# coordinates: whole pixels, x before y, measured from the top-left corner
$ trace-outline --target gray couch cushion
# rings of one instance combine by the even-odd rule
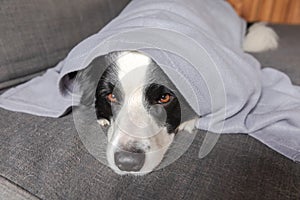
[[[9,180],[5,178],[0,176],[0,199],[18,200],[22,199],[23,200],[36,200],[40,199],[34,196],[34,195],[29,193],[25,190],[24,190],[20,187],[19,187],[15,184]]]
[[[245,135],[226,135],[222,136],[213,150],[208,156],[201,160],[197,158],[199,147],[203,139],[203,133],[199,132],[194,142],[185,154],[175,162],[167,167],[142,177],[120,176],[116,174],[89,154],[81,142],[76,132],[71,115],[59,119],[45,118],[1,110],[1,116],[7,116],[0,121],[1,132],[0,167],[0,174],[24,188],[31,193],[43,199],[99,199],[103,200],[120,199],[255,199],[295,199],[299,197],[300,179],[300,166],[284,157],[252,138]]]
[[[27,2],[20,0],[0,1],[0,84],[2,84],[2,88],[19,82],[24,81],[24,76],[36,73],[50,67],[54,66],[57,62],[65,57],[71,48],[83,39],[96,32],[121,10],[129,0],[59,0],[49,0],[45,1],[25,0]],[[4,84],[5,81],[11,81],[10,84]],[[20,78],[17,82],[12,80]]]
[[[142,177],[120,176],[114,173],[107,167],[98,162],[93,156],[89,154],[82,144],[77,134],[71,114],[59,119],[47,118],[12,112],[0,109],[0,116],[5,116],[0,119],[0,174],[33,194],[43,199],[186,199],[300,199],[300,168],[299,164],[287,159],[254,139],[246,135],[222,135],[212,152],[202,160],[197,158],[199,147],[203,139],[203,133],[199,131],[194,142],[185,154],[170,166]],[[271,53],[274,57],[267,58],[268,53],[265,54],[263,64],[268,66],[274,62],[280,62],[280,55],[284,54],[291,48],[299,49],[298,33],[293,27],[287,28],[278,25],[276,29],[285,31],[279,32],[280,36],[291,33],[289,40],[282,38],[281,43],[289,42],[288,48],[282,48]],[[300,72],[300,67],[292,67],[287,73],[291,76]],[[300,85],[299,76],[292,80]],[[298,57],[298,54],[289,54],[293,58]],[[291,65],[287,60],[284,67]]]

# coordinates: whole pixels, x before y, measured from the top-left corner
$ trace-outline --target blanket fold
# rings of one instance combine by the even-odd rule
[[[124,50],[134,50],[142,52],[149,56],[161,67],[199,116],[196,127],[217,133],[247,133],[284,155],[293,160],[300,161],[300,88],[291,84],[290,79],[284,74],[271,68],[261,69],[259,63],[250,55],[243,52],[241,48],[246,29],[245,22],[239,18],[229,4],[222,0],[167,0],[163,2],[156,0],[133,0],[118,17],[113,20],[99,32],[81,42],[54,68],[50,69],[42,76],[9,90],[0,96],[0,107],[11,110],[43,116],[56,117],[62,116],[71,106],[76,106],[80,104],[80,95],[73,94],[72,87],[73,81],[68,77],[69,73],[85,69],[96,58],[110,52]]]

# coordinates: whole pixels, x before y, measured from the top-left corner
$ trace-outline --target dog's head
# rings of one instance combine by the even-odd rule
[[[165,154],[179,131],[184,130],[191,132],[194,127],[194,113],[188,104],[180,94],[164,72],[152,59],[145,55],[134,51],[128,51],[124,52],[116,52],[106,55],[101,64],[108,65],[97,84],[94,101],[98,122],[107,135],[108,143],[106,151],[106,156],[110,167],[118,174],[129,174],[142,175],[150,172],[160,164]],[[90,76],[95,75],[90,72]]]

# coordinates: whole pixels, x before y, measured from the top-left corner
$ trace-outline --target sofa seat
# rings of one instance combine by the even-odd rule
[[[252,199],[300,199],[300,164],[292,161],[279,154],[253,138],[243,134],[230,134],[222,135],[211,153],[203,159],[198,159],[198,152],[205,133],[199,130],[193,143],[184,155],[169,166],[141,177],[129,176],[120,176],[114,173],[111,169],[97,161],[85,148],[81,142],[75,128],[71,113],[58,119],[34,116],[0,109],[0,177],[2,197],[6,194],[21,196],[25,199],[135,199]],[[280,37],[280,46],[278,50],[254,55],[260,60],[263,66],[272,66],[288,74],[292,79],[293,83],[300,85],[300,43],[299,38],[300,26],[273,25]]]

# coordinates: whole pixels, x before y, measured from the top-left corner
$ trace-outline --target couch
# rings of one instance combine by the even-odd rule
[[[243,134],[230,134],[222,135],[211,153],[203,159],[198,158],[199,147],[204,139],[204,131],[199,131],[189,149],[177,161],[162,169],[141,177],[116,175],[112,170],[95,159],[85,148],[77,134],[71,113],[58,119],[37,116],[0,109],[0,199],[142,199],[259,199],[300,199],[300,164],[292,161],[279,154],[253,138]],[[52,67],[68,54],[71,48],[86,37],[96,32],[120,12],[129,0],[59,0],[36,1],[32,0],[0,1],[0,83],[1,93],[7,89],[43,73],[48,68]],[[280,37],[280,45],[278,50],[253,55],[261,62],[263,67],[274,67],[284,72],[290,76],[294,84],[300,84],[300,26],[278,25],[272,25]]]

